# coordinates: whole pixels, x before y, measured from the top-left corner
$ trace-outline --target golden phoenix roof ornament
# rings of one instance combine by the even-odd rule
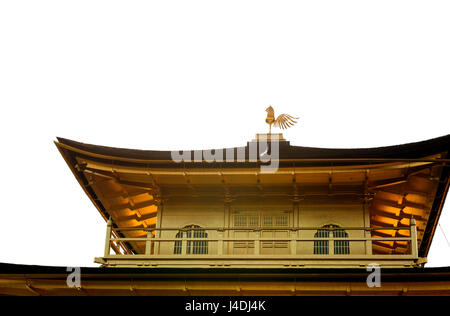
[[[292,126],[296,123],[298,118],[292,116],[287,114],[280,114],[275,120],[275,115],[274,110],[272,106],[270,106],[265,110],[267,113],[266,123],[269,124],[269,134],[271,134],[271,130],[272,124],[274,127],[278,127],[282,129],[286,129]]]

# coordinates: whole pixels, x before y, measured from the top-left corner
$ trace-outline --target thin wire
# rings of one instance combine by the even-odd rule
[[[441,231],[443,234],[448,246],[450,247],[450,243],[446,236],[446,235],[440,223],[438,224],[441,230]]]

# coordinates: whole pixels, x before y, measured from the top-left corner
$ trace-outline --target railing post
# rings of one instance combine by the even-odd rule
[[[418,258],[418,253],[417,234],[417,229],[416,222],[414,218],[412,218],[410,222],[410,228],[411,246],[411,254],[414,258]]]
[[[363,236],[366,238],[372,238],[372,231],[368,228],[370,228],[370,213],[368,210],[368,203],[369,202],[365,201],[364,206],[364,227]],[[372,255],[373,250],[372,249],[372,241],[370,240],[366,240],[365,245],[365,251],[366,255]]]
[[[329,255],[335,255],[335,242],[334,240],[330,240],[330,238],[332,239],[336,238],[334,236],[334,230],[330,230],[332,229],[328,230],[328,243]],[[330,237],[331,236],[333,237]]]
[[[292,255],[296,255],[297,253],[297,230],[293,229],[291,232],[291,253]]]
[[[145,251],[145,255],[151,255],[151,245],[152,241],[148,239],[152,238],[152,232],[150,231],[148,231],[147,234],[146,246]]]
[[[260,253],[260,231],[255,231],[255,243],[254,248],[255,246],[254,253],[255,255],[259,255]]]
[[[223,242],[224,244],[223,238],[224,236],[223,231],[219,230],[218,233],[218,255],[223,255]]]
[[[366,255],[372,255],[372,240],[369,240],[372,238],[372,234],[371,230],[365,229],[364,230],[363,234],[365,238],[369,239],[368,241],[367,239],[365,243]]]
[[[110,255],[110,243],[112,228],[112,221],[110,217],[107,222],[106,236],[105,243],[104,256],[106,257]]]
[[[188,234],[186,233],[188,232],[183,232],[182,239],[182,254],[185,255],[187,254],[187,236],[186,238],[185,233]]]

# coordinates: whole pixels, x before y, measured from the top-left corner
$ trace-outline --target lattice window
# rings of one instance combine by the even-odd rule
[[[317,240],[319,241],[314,241],[314,254],[328,254],[329,252],[329,241],[325,240]],[[314,237],[317,238],[328,238],[329,236],[329,231],[325,229],[320,229],[315,233]]]
[[[262,227],[288,227],[289,225],[289,219],[287,213],[286,215],[282,214],[284,215],[278,215],[274,216],[272,215],[266,216],[268,215],[263,216],[263,220]]]
[[[249,226],[251,227],[255,227],[259,226],[259,216],[256,216],[252,215],[248,217],[249,221]]]
[[[192,250],[192,254],[208,254],[208,242],[206,241],[192,241]],[[203,230],[194,230],[193,232],[194,238],[207,238],[207,233]],[[190,249],[191,243],[189,240],[188,243],[188,249],[187,253],[190,254]]]
[[[273,225],[273,217],[271,216],[264,216],[263,219],[263,227],[272,227]]]
[[[247,220],[248,216],[242,215],[235,215],[234,218],[234,226],[237,227],[247,227]]]
[[[202,229],[198,226],[194,225],[183,227],[188,230],[178,232],[176,235],[176,238],[207,238],[207,233]],[[188,240],[186,244],[186,254],[208,254],[208,241],[190,241]],[[182,254],[182,241],[175,241],[174,248],[174,254]]]
[[[288,227],[289,225],[289,219],[287,214],[280,215],[264,215],[263,218],[262,228],[270,228],[275,227],[273,228]],[[288,249],[288,241],[279,241],[275,242],[267,241],[261,241],[261,245],[263,249]],[[287,233],[286,231],[272,230],[262,231],[262,237],[269,238],[281,238],[286,237]]]
[[[335,241],[334,242],[334,254],[350,254],[350,252],[349,241],[343,240],[337,240]],[[333,236],[336,238],[348,238],[348,233],[341,229],[337,229],[333,231]]]
[[[259,226],[259,215],[254,215],[247,214],[243,215],[233,215],[233,226],[237,228],[255,228]],[[254,241],[238,241],[232,243],[234,250],[239,249],[239,251],[245,252],[249,251],[253,252],[254,245]],[[234,238],[252,238],[254,234],[252,231],[243,230],[239,230],[234,232]]]
[[[174,248],[174,254],[181,254],[182,252],[182,241],[175,241]],[[176,238],[183,238],[183,235],[188,232],[183,232],[181,231],[176,234]]]
[[[272,239],[283,238],[287,238],[289,234],[287,230],[278,230],[277,228],[289,227],[289,214],[280,214],[280,212],[269,214],[261,212],[258,215],[256,212],[252,214],[235,214],[233,217],[233,226],[236,228],[248,228],[248,230],[239,229],[234,232],[234,238],[256,238],[257,233],[262,238],[268,238]],[[284,254],[288,247],[289,243],[286,241],[261,241],[260,245],[261,249],[261,254]],[[254,254],[255,241],[237,241],[232,243],[234,250],[242,254]],[[258,229],[262,229],[256,233],[253,229]]]
[[[332,225],[327,225],[320,229],[315,233],[315,238],[329,238],[330,234],[334,238],[348,238],[348,233],[343,230],[338,227],[340,226]],[[333,244],[334,249],[334,254],[350,254],[349,241],[345,240],[335,240]],[[329,254],[329,240],[318,240],[314,242],[314,254]]]
[[[234,227],[258,227],[259,225],[259,216],[255,215],[234,215]]]
[[[286,215],[282,215],[284,216],[276,216],[275,219],[275,226],[278,227],[287,227],[288,225],[288,216]]]

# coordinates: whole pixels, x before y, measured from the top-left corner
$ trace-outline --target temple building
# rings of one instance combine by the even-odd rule
[[[247,146],[217,150],[176,152],[180,158],[174,159],[174,153],[167,151],[145,151],[94,146],[60,138],[56,144],[74,175],[106,222],[107,231],[104,255],[94,260],[105,267],[268,267],[328,267],[360,267],[375,262],[384,267],[422,267],[425,262],[449,185],[447,153],[450,147],[449,136],[415,144],[369,149],[324,149],[293,146],[279,134],[259,134]],[[277,170],[266,171],[261,156],[270,146],[277,155]]]
[[[193,295],[218,294],[270,295],[275,294],[450,294],[450,268],[424,268],[449,187],[450,135],[419,142],[386,147],[354,149],[329,149],[294,146],[280,134],[258,134],[243,147],[210,150],[170,151],[136,150],[92,145],[58,137],[55,144],[73,174],[105,222],[106,235],[104,252],[94,259],[100,268],[86,268],[81,293],[93,294],[124,293]],[[383,287],[369,288],[365,283],[367,274],[366,269],[371,264],[379,265],[383,271]],[[40,287],[36,284],[23,290],[44,294],[52,293],[48,285]],[[4,276],[0,273],[0,294]],[[47,270],[41,268],[39,275],[45,275]],[[71,291],[61,286],[58,291]]]

